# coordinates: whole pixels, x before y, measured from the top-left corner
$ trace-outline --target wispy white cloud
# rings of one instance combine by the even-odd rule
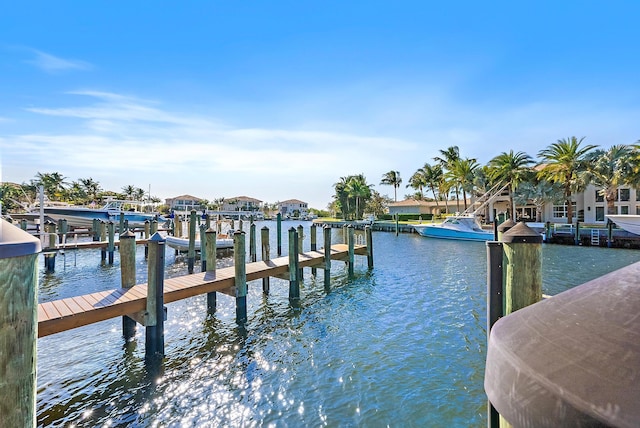
[[[80,60],[70,59],[66,59],[35,49],[28,49],[33,53],[34,57],[27,62],[49,73],[53,73],[71,70],[88,70],[94,67],[90,63]]]

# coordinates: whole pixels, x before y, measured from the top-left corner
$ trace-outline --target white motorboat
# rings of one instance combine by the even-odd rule
[[[640,215],[630,215],[628,214],[624,215],[606,215],[607,218],[613,222],[619,227],[633,234],[640,235]]]
[[[426,237],[437,238],[462,240],[475,241],[488,241],[494,239],[494,233],[484,230],[479,224],[475,216],[471,215],[457,215],[448,217],[441,223],[431,224],[415,225],[414,228],[419,234]]]
[[[184,252],[188,251],[189,247],[189,239],[184,237],[166,236],[165,239],[168,246],[180,251]],[[219,235],[216,240],[216,249],[228,249],[233,248],[233,238],[230,238],[225,235]],[[195,240],[194,245],[196,251],[200,251],[201,243],[201,239],[197,235]]]

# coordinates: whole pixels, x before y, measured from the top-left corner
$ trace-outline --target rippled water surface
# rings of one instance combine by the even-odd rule
[[[374,232],[375,268],[368,272],[366,258],[357,256],[355,279],[348,279],[343,262],[332,262],[332,290],[324,290],[322,270],[315,279],[306,268],[299,306],[289,304],[287,281],[271,278],[271,295],[264,297],[260,281],[249,283],[248,321],[243,328],[235,324],[235,299],[219,294],[217,314],[207,316],[205,296],[168,304],[168,319],[165,325],[165,360],[160,368],[144,365],[144,328],[139,327],[135,342],[123,342],[120,318],[38,339],[38,425],[43,426],[294,426],[444,426],[453,427],[486,426],[486,397],[482,388],[486,345],[486,246],[482,243],[435,240],[417,236]],[[640,259],[638,251],[544,245],[543,249],[544,293],[555,294]],[[85,250],[58,256],[55,274],[40,273],[40,302],[119,287],[120,277],[118,254],[113,265],[100,266],[100,250]],[[167,277],[186,274],[186,262],[167,249]],[[146,265],[141,246],[138,251],[138,282],[146,282]],[[258,223],[258,232],[264,224],[271,229],[272,258],[275,254],[275,222]],[[218,267],[232,265],[231,257],[218,258]],[[305,223],[305,249],[309,248],[309,223]],[[341,240],[341,232],[333,231],[333,242]],[[283,237],[283,254],[287,254],[287,237]],[[294,223],[283,223],[284,235]],[[318,229],[319,247],[323,236]]]

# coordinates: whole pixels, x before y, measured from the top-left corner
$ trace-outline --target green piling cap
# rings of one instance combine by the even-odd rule
[[[527,226],[525,222],[519,222],[502,235],[501,241],[505,243],[532,243],[541,244],[543,241],[542,235]]]
[[[507,231],[516,225],[516,223],[511,219],[507,219],[507,220],[500,224],[497,228],[498,232],[502,233]]]
[[[155,232],[149,239],[149,241],[158,242],[164,242],[165,240],[162,235],[158,232]]]

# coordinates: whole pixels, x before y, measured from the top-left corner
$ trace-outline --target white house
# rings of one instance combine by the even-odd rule
[[[223,201],[222,211],[259,211],[262,203],[262,201],[257,199],[245,196],[236,196],[238,197],[225,198],[224,203]]]
[[[166,205],[169,206],[169,209],[175,211],[184,211],[199,210],[207,208],[200,205],[200,201],[204,199],[189,195],[182,195],[173,198],[169,198],[165,200]]]
[[[278,203],[278,212],[284,217],[293,217],[297,215],[299,217],[303,217],[308,216],[309,212],[307,203],[296,199],[292,199],[284,201]]]

